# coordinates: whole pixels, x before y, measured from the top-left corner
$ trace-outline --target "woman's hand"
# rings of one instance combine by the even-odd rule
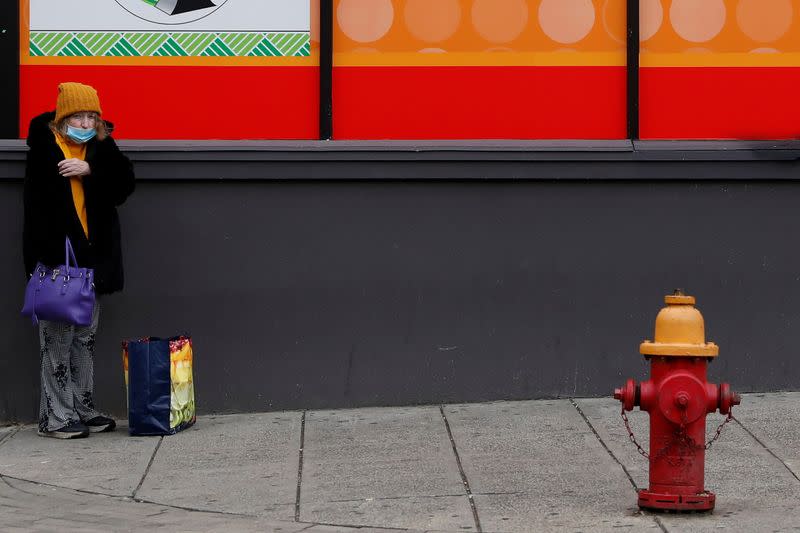
[[[88,163],[82,160],[76,158],[64,159],[58,163],[58,167],[60,175],[67,177],[85,176],[90,174],[91,170]]]

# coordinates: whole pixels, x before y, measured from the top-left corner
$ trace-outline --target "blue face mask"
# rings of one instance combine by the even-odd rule
[[[77,128],[67,125],[67,135],[72,141],[76,143],[81,144],[85,143],[92,139],[96,134],[96,128]]]

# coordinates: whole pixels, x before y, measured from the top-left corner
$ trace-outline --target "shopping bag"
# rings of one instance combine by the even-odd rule
[[[192,366],[193,362],[192,343],[190,337],[181,336],[165,339],[154,337],[122,342],[123,365],[127,390],[129,431],[130,435],[170,435],[192,426],[196,420]]]

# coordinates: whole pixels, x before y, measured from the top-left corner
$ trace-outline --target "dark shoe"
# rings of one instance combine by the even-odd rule
[[[88,428],[90,432],[107,432],[115,430],[116,425],[115,421],[110,418],[102,416],[97,416],[84,422]]]
[[[81,438],[88,437],[90,432],[89,428],[81,422],[73,422],[63,427],[52,431],[46,431],[38,430],[38,436],[64,439]]]

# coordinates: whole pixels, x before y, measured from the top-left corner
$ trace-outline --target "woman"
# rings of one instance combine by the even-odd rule
[[[23,250],[26,273],[30,275],[38,261],[51,267],[63,263],[65,235],[70,238],[79,266],[95,268],[95,288],[98,295],[111,293],[123,289],[123,276],[119,222],[116,207],[122,204],[136,187],[131,162],[122,154],[109,134],[111,126],[100,118],[101,109],[97,93],[92,87],[77,83],[61,83],[55,110],[36,117],[30,122],[24,194],[24,221]],[[110,431],[115,428],[114,420],[103,415],[95,408],[93,400],[93,353],[100,308],[99,300],[95,306],[91,326],[85,327],[40,320],[41,386],[39,436],[60,438],[86,437],[91,432]]]

